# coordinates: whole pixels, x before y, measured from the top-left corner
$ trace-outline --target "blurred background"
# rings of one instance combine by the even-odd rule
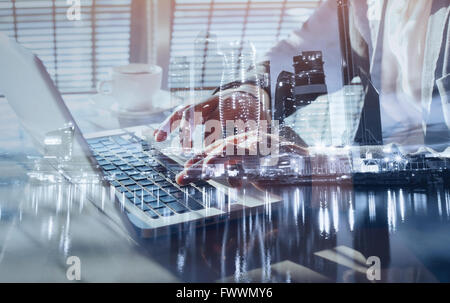
[[[45,65],[60,91],[65,94],[93,93],[98,81],[107,78],[110,67],[132,63],[143,63],[158,64],[164,68],[163,89],[169,89],[174,92],[183,91],[187,86],[204,89],[216,87],[220,81],[222,58],[218,56],[218,44],[239,39],[252,41],[259,55],[264,54],[275,42],[288,36],[291,31],[301,25],[321,2],[320,0],[160,0],[80,0],[80,20],[70,21],[67,17],[68,8],[77,1],[63,0],[0,0],[0,31],[5,32],[38,55]]]

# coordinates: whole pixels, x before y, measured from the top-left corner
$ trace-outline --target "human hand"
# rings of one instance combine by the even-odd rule
[[[197,154],[185,163],[184,170],[177,175],[176,180],[178,184],[184,185],[201,180],[219,179],[220,180],[225,179],[230,186],[237,187],[241,185],[244,179],[251,175],[255,179],[249,181],[257,181],[262,161],[270,169],[276,166],[280,159],[289,155],[304,156],[308,155],[308,150],[282,138],[275,134],[270,134],[256,130],[218,140],[214,143],[208,146],[201,152]]]
[[[196,104],[192,105],[183,106],[179,108],[162,123],[154,133],[155,141],[161,142],[167,139],[168,135],[177,129],[179,130],[179,136],[180,144],[183,148],[188,150],[192,148],[193,144],[192,137],[196,126],[201,124],[205,125],[205,131],[204,135],[205,141],[205,147],[223,138],[222,131],[222,124],[219,107],[220,103],[219,96],[212,96],[206,100]],[[226,120],[239,120],[242,113],[246,110],[245,105],[249,103],[247,98],[255,98],[251,94],[239,91],[232,91],[221,97],[224,103],[233,103],[234,106],[227,106]],[[251,118],[260,120],[255,122],[256,128],[260,125],[262,120],[266,120],[268,116],[264,106],[260,105],[259,116]],[[241,132],[246,132],[255,129],[248,126],[252,124],[245,122],[245,129]]]

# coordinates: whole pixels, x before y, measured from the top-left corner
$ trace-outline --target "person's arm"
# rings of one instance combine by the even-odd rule
[[[277,76],[283,71],[293,71],[293,57],[298,55],[303,51],[322,51],[323,56],[327,87],[329,92],[333,92],[338,90],[342,87],[341,72],[341,56],[339,42],[339,30],[337,16],[337,0],[328,0],[321,4],[302,26],[295,30],[286,38],[281,40],[270,49],[264,56],[257,70],[263,80],[264,66],[265,62],[270,61],[271,95],[272,100],[275,100],[275,91]],[[255,89],[247,85],[244,89],[252,93]],[[218,93],[218,89],[213,93]],[[235,85],[232,89],[236,89]]]
[[[324,67],[328,89],[331,93],[339,88],[341,79],[340,72],[340,61],[339,38],[337,15],[337,7],[336,0],[328,0],[322,4],[300,28],[296,30],[287,38],[282,40],[269,50],[265,56],[265,60],[270,60],[271,92],[274,99],[276,79],[279,73],[283,70],[292,70],[292,57],[299,54],[301,51],[314,50],[322,50],[325,63]],[[155,137],[156,141],[164,141],[169,133],[181,126],[188,131],[179,132],[181,137],[187,137],[186,139],[180,138],[180,142],[187,141],[187,146],[191,145],[189,133],[190,128],[184,126],[198,123],[204,123],[211,119],[219,119],[218,102],[219,99],[217,94],[198,104],[183,107],[172,114],[155,132]],[[196,120],[192,123],[188,122],[192,119],[190,113],[194,111],[200,113],[201,119]],[[249,85],[245,84],[247,88],[242,87],[239,91],[245,90],[254,93],[255,87],[248,89]],[[236,87],[229,87],[229,91],[236,90]]]
[[[309,51],[314,50],[323,51],[324,69],[326,77],[326,81],[329,92],[333,92],[339,90],[342,85],[341,80],[341,58],[339,42],[339,30],[337,16],[337,0],[327,0],[321,5],[299,29],[293,31],[289,37],[280,41],[268,51],[265,56],[265,60],[270,60],[271,70],[271,76],[272,98],[274,98],[274,88],[276,84],[276,79],[282,70],[293,71],[293,56],[299,55],[301,51]]]
[[[450,130],[450,90],[449,92],[450,84],[450,73],[448,73],[443,77],[441,78],[436,81],[439,93],[440,93],[442,105],[442,110],[446,125]]]

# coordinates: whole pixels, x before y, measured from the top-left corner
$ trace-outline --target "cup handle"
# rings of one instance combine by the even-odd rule
[[[113,82],[110,80],[104,80],[97,82],[97,86],[96,88],[98,93],[104,95],[109,95],[111,94],[111,90],[108,91],[104,90],[104,86],[107,84],[111,84]]]

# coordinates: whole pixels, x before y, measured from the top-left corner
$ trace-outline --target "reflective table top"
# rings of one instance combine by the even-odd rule
[[[197,226],[185,224],[172,233],[149,239],[141,239],[130,227],[108,191],[97,185],[73,185],[65,183],[36,182],[28,177],[37,154],[28,135],[23,131],[5,99],[0,99],[1,120],[0,125],[0,281],[68,281],[69,257],[76,256],[81,264],[81,280],[88,282],[173,282],[177,281],[196,282],[224,281],[229,282],[418,282],[450,281],[450,188],[443,184],[431,184],[422,188],[329,186],[316,185],[266,188],[266,190],[283,198],[283,202],[248,210],[237,218],[226,218],[218,223]],[[87,96],[66,96],[66,101],[84,133],[128,126],[138,121],[124,121],[106,113],[101,114],[87,107]],[[165,116],[160,114],[156,117],[146,117],[146,123],[158,122]],[[87,192],[96,192],[99,198],[94,201],[87,198]]]

